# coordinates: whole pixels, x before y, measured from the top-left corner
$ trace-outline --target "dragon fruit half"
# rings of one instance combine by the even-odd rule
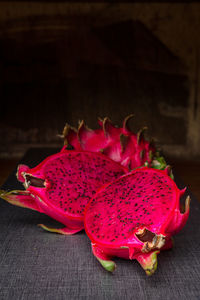
[[[62,137],[64,138],[64,144],[68,146],[72,146],[76,150],[83,150],[95,152],[101,152],[115,161],[120,163],[131,170],[132,169],[143,165],[146,163],[151,164],[155,164],[157,168],[161,165],[159,160],[155,159],[156,149],[153,142],[149,142],[144,139],[144,130],[148,128],[144,127],[135,135],[129,128],[128,123],[130,119],[134,115],[130,115],[124,119],[122,128],[118,128],[112,124],[108,118],[104,118],[104,120],[99,119],[100,128],[95,130],[90,129],[85,125],[84,121],[80,122],[78,130],[74,128],[67,124],[64,128]]]
[[[95,153],[84,151],[74,151],[66,150],[65,147],[59,153],[52,155],[47,158],[36,167],[31,169],[27,166],[23,165],[19,165],[17,174],[18,180],[24,183],[26,190],[15,190],[10,192],[0,191],[0,197],[15,205],[32,209],[46,214],[65,225],[63,229],[50,228],[41,224],[42,227],[47,230],[64,234],[72,234],[84,229],[83,220],[83,212],[86,205],[98,188],[105,184],[126,173],[128,169],[117,163],[100,153]]]
[[[92,247],[93,253],[105,269],[109,271],[114,271],[116,265],[111,259],[115,256],[121,257],[127,259],[136,259],[146,272],[147,276],[153,274],[157,267],[157,254],[162,250],[172,248],[172,235],[180,231],[188,219],[190,198],[188,195],[185,201],[185,208],[184,212],[180,213],[180,199],[187,189],[179,190],[175,183],[168,175],[168,168],[164,171],[146,167],[138,168],[127,174],[102,187],[90,201],[86,207],[84,220],[85,230],[92,243]]]

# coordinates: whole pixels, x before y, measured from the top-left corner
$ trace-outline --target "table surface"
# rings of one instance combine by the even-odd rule
[[[53,226],[56,222],[47,216],[34,211],[13,206],[0,199],[0,299],[79,299],[177,299],[200,299],[200,239],[200,204],[192,194],[188,192],[192,197],[190,217],[184,229],[174,237],[175,245],[173,249],[160,253],[158,257],[158,268],[154,276],[148,277],[136,261],[125,260],[116,258],[117,268],[113,274],[106,272],[92,255],[90,242],[84,231],[72,236],[66,236],[45,232],[36,225],[42,223]],[[29,149],[21,162],[33,167],[48,155],[55,153],[57,149],[39,149]],[[9,189],[22,188],[21,184],[16,179],[14,170],[5,183],[2,188]],[[179,187],[184,187],[180,180],[176,178]]]

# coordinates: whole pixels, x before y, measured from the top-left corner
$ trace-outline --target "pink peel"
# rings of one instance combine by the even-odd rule
[[[0,193],[0,198],[4,199],[5,200],[9,203],[23,208],[28,208],[34,210],[39,211],[39,208],[36,202],[35,203],[35,199],[33,196],[29,191],[15,190],[8,192],[1,190]]]
[[[81,122],[77,131],[72,128],[68,125],[63,129],[64,144],[73,146],[75,150],[83,150],[95,152],[101,152],[112,159],[131,169],[144,165],[145,162],[151,163],[153,159],[153,154],[155,154],[155,147],[152,143],[145,140],[144,136],[144,132],[147,128],[145,127],[138,131],[137,135],[131,131],[128,125],[129,122],[133,116],[132,114],[124,119],[122,127],[118,128],[112,124],[109,118],[99,119],[98,122],[101,128],[94,130],[90,129],[85,125],[84,121]]]
[[[43,224],[38,224],[38,226],[49,232],[50,232],[66,235],[71,235],[77,233],[82,230],[81,228],[75,229],[70,228],[66,227],[62,228],[54,228],[47,226]]]
[[[116,268],[116,264],[111,260],[110,256],[106,255],[102,250],[101,252],[101,249],[95,246],[97,245],[93,244],[92,245],[92,251],[94,255],[103,267],[105,269],[110,272],[113,272]]]
[[[153,275],[157,268],[157,253],[158,255],[160,251],[156,250],[154,251],[149,253],[141,254],[136,255],[135,258],[139,263],[146,273],[149,276]]]

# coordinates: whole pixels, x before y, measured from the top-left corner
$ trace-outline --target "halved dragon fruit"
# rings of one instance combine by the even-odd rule
[[[154,157],[156,153],[156,149],[153,142],[148,142],[144,137],[144,131],[148,128],[144,127],[136,134],[129,129],[128,123],[130,119],[134,115],[130,115],[124,119],[122,128],[118,128],[112,124],[108,118],[104,118],[104,120],[99,119],[100,128],[95,130],[90,129],[85,125],[84,121],[80,122],[78,130],[74,128],[67,124],[64,128],[62,137],[64,138],[64,144],[72,146],[76,150],[83,150],[95,152],[101,152],[115,161],[120,163],[124,166],[129,168],[130,170],[137,167],[142,166],[146,163],[151,164],[155,162],[157,165],[160,164]]]
[[[83,212],[86,205],[97,190],[103,185],[128,172],[128,169],[113,161],[102,154],[92,153],[85,151],[69,151],[64,147],[62,151],[47,158],[37,166],[31,169],[27,166],[23,165],[19,165],[17,174],[18,180],[24,183],[26,190],[15,190],[10,192],[0,191],[0,197],[15,205],[32,209],[46,214],[65,225],[63,229],[50,228],[41,224],[42,227],[47,230],[64,234],[72,234],[84,229],[83,220]]]
[[[116,265],[111,259],[115,256],[121,257],[127,259],[136,259],[146,272],[147,276],[153,274],[157,267],[157,254],[164,249],[168,249],[172,247],[172,241],[171,236],[180,231],[187,221],[189,213],[190,196],[186,197],[185,204],[185,210],[182,214],[180,211],[180,199],[187,189],[179,190],[174,181],[168,175],[168,170],[164,171],[156,170],[152,168],[143,167],[137,169],[106,185],[100,189],[86,207],[84,220],[85,230],[92,243],[92,249],[95,256],[106,270],[110,271],[114,271]]]

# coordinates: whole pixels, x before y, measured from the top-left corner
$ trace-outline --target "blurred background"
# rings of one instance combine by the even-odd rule
[[[107,116],[116,124],[120,126],[124,118],[133,112],[135,116],[130,125],[132,130],[137,131],[144,126],[149,127],[147,137],[154,137],[167,157],[174,163],[184,161],[190,166],[190,161],[199,161],[200,137],[200,66],[199,62],[200,44],[199,30],[200,26],[200,3],[185,1],[153,2],[93,1],[89,2],[83,1],[0,1],[0,97],[1,101],[0,118],[0,150],[1,168],[8,171],[9,161],[15,161],[22,157],[28,148],[33,147],[53,146],[62,147],[62,141],[59,137],[66,122],[77,128],[78,121],[83,119],[90,128],[97,128],[97,118]]]

